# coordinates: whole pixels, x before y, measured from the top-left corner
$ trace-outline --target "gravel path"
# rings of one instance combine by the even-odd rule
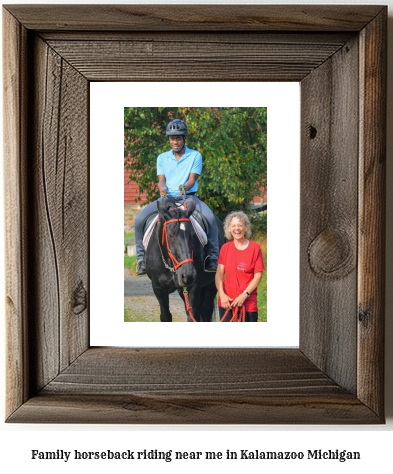
[[[160,322],[160,307],[152,289],[151,282],[147,275],[139,276],[132,276],[128,268],[124,268],[124,289],[125,321],[138,322]],[[186,322],[186,313],[184,304],[178,293],[176,292],[169,295],[170,308],[173,318],[173,322]],[[212,319],[218,321],[218,309]]]
[[[132,276],[126,267],[124,270],[124,293],[125,315],[128,321],[136,321],[159,322],[160,311],[158,302],[153,292],[150,279],[146,275],[140,276]],[[174,322],[186,322],[186,316],[184,304],[177,292],[170,294],[170,308]]]

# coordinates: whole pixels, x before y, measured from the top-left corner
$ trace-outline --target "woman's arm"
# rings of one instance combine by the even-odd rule
[[[253,278],[249,284],[243,291],[239,296],[234,299],[231,305],[232,307],[237,306],[242,306],[248,297],[247,293],[251,294],[258,286],[262,278],[262,273],[264,272],[259,272],[255,273]]]
[[[227,295],[225,294],[223,285],[225,273],[225,266],[222,264],[218,264],[218,265],[215,277],[215,282],[218,293],[219,293],[221,306],[226,309],[228,309],[231,307],[231,303],[232,299]]]

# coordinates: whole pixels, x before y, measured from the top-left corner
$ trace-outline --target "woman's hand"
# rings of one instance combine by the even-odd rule
[[[224,281],[225,269],[224,265],[219,263],[217,267],[217,270],[215,276],[215,280],[216,288],[217,288],[220,299],[220,304],[222,308],[227,309],[231,309],[231,303],[233,299],[228,296],[225,292],[223,283]]]
[[[231,305],[233,307],[241,307],[244,303],[248,296],[246,296],[248,295],[244,292],[239,295],[239,296],[234,299]]]
[[[225,294],[221,295],[220,294],[220,298],[221,306],[226,309],[230,309],[231,308],[231,304],[232,298]]]

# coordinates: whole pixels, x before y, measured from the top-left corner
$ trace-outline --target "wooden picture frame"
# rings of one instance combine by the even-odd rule
[[[383,373],[384,345],[384,262],[386,51],[387,6],[303,6],[67,5],[11,5],[3,7],[6,208],[7,328],[7,421],[15,423],[250,424],[384,424]],[[300,251],[300,341],[298,349],[168,349],[89,347],[89,81],[159,81],[299,81],[301,85],[301,220]]]

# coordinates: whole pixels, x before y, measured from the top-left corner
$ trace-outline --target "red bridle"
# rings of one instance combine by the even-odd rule
[[[164,245],[164,240],[166,240],[167,251],[170,258],[173,264],[174,268],[172,269],[168,268],[164,260],[165,266],[172,271],[175,271],[182,265],[189,262],[194,262],[193,257],[193,252],[191,258],[186,259],[179,262],[173,254],[170,248],[169,244],[167,228],[166,228],[168,224],[177,222],[186,222],[186,221],[190,222],[190,218],[179,218],[177,219],[172,219],[164,222],[163,227],[162,236],[162,240],[161,245]],[[197,322],[194,317],[192,313],[192,308],[189,301],[188,292],[186,286],[183,289],[184,298],[186,306],[186,310],[190,317],[193,322]],[[184,208],[186,208],[186,204],[184,201]],[[185,195],[184,187],[183,192]]]
[[[168,238],[168,233],[166,227],[170,223],[186,221],[190,222],[190,218],[180,218],[178,219],[172,219],[164,222],[163,226],[162,239],[162,246],[164,243],[164,238],[166,241],[166,243],[168,254],[174,266],[175,271],[176,270],[182,265],[189,262],[193,262],[193,257],[183,260],[179,262],[173,254],[170,248]]]

